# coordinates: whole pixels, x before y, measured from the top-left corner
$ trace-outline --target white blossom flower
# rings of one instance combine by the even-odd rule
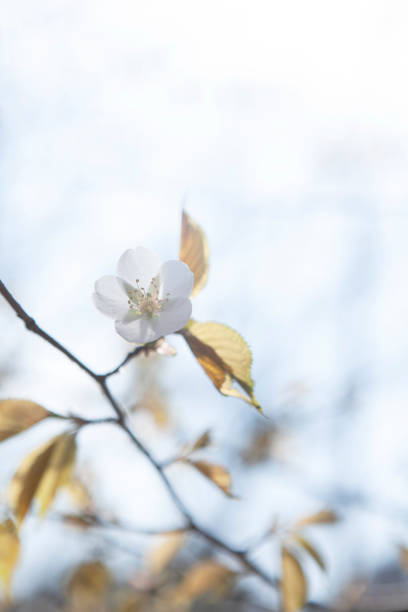
[[[115,320],[116,331],[128,341],[140,344],[153,341],[164,335],[177,331],[183,327],[190,318],[192,306],[189,298],[193,283],[193,274],[186,264],[178,260],[171,260],[162,264],[156,254],[145,248],[140,247],[125,251],[118,261],[117,276],[105,276],[96,281],[93,299],[96,306],[101,312]]]

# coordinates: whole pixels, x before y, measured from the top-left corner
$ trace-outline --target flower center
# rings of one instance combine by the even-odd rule
[[[168,293],[165,299],[159,299],[159,277],[155,276],[151,281],[147,292],[144,287],[140,287],[140,283],[139,279],[136,279],[136,288],[132,288],[128,293],[128,302],[130,311],[137,315],[144,316],[148,318],[157,318],[164,305],[168,302],[169,294]]]

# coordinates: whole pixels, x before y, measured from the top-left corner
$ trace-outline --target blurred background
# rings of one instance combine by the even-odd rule
[[[165,411],[165,426],[159,427],[153,410],[135,410],[134,427],[155,455],[164,460],[209,428],[215,442],[202,456],[229,468],[238,500],[231,500],[182,466],[170,467],[168,473],[193,515],[210,530],[238,546],[255,538],[277,519],[283,523],[330,506],[343,520],[310,532],[329,568],[325,576],[310,560],[303,561],[309,584],[309,601],[334,607],[352,582],[362,584],[361,596],[384,604],[352,603],[362,609],[395,610],[408,608],[408,585],[399,566],[399,547],[408,545],[407,444],[408,358],[407,293],[408,175],[407,3],[401,1],[311,2],[164,2],[71,0],[39,1],[19,0],[3,6],[1,37],[0,271],[3,282],[39,324],[97,372],[114,368],[132,347],[113,332],[112,322],[98,313],[90,300],[96,278],[113,273],[122,251],[140,245],[152,248],[165,260],[177,257],[182,206],[207,234],[210,256],[209,281],[192,306],[195,319],[220,321],[239,331],[251,346],[256,395],[269,421],[241,401],[218,395],[180,337],[168,337],[178,356],[139,358],[112,380],[112,388],[125,407],[143,406],[152,390]],[[4,300],[0,301],[0,396],[29,398],[62,415],[71,411],[89,418],[112,414],[94,382],[50,346],[26,331]],[[175,527],[179,518],[149,466],[112,426],[88,427],[80,435],[78,469],[85,474],[101,512],[137,526],[162,529]],[[54,521],[29,518],[22,531],[24,547],[13,581],[13,594],[22,602],[54,589],[76,563],[100,556],[118,580],[125,580],[143,566],[143,552],[150,540],[136,537],[130,551],[123,550],[123,534],[80,533]],[[2,495],[24,454],[64,426],[55,422],[1,444],[0,481]],[[250,578],[246,589],[259,609],[275,610],[276,597]],[[254,551],[254,559],[275,575],[279,570],[273,538]],[[254,459],[249,450],[261,431],[265,453]]]

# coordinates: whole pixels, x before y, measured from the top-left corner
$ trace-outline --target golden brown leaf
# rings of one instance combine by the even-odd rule
[[[184,605],[192,602],[199,597],[207,593],[210,593],[218,597],[227,593],[231,586],[236,575],[236,572],[213,560],[202,560],[188,570],[179,584],[174,587],[169,597],[170,601],[174,604]]]
[[[18,399],[8,399],[0,401],[0,441],[4,440],[10,437],[20,433],[42,420],[54,415],[36,403],[31,401]]]
[[[85,563],[77,567],[67,586],[67,593],[69,601],[68,612],[100,612],[104,611],[108,612],[109,608],[106,600],[111,580],[110,574],[106,567],[99,561],[94,561]]]
[[[299,534],[293,534],[293,538],[295,542],[303,548],[315,561],[324,572],[326,569],[325,564],[321,556],[314,546],[305,538]]]
[[[197,360],[217,389],[224,395],[238,397],[261,410],[253,394],[253,388],[254,384],[251,377],[251,366],[252,358],[250,350],[247,344],[237,332],[225,325],[213,322],[199,323],[191,320],[181,333],[186,341]],[[232,387],[234,381],[238,383],[247,395],[242,394],[236,389]]]
[[[181,532],[176,532],[171,534],[166,535],[164,539],[149,552],[147,559],[148,566],[152,573],[159,574],[166,568],[181,548],[185,540],[185,533]]]
[[[53,450],[56,438],[53,438],[27,455],[21,463],[13,477],[8,488],[8,500],[12,511],[17,521],[18,526],[22,522],[29,508],[41,479],[43,475]]]
[[[302,609],[306,602],[307,592],[307,585],[303,571],[297,559],[284,547],[282,547],[281,554],[282,573],[281,582],[281,589],[282,607],[284,612],[296,612]]]
[[[307,526],[321,524],[332,524],[338,522],[339,518],[337,514],[330,510],[323,510],[308,516],[302,518],[297,520],[293,525],[293,529],[298,529],[303,528]]]
[[[9,519],[8,519],[0,523],[0,580],[2,584],[4,593],[7,600],[10,598],[10,585],[12,574],[18,559],[19,553],[19,540],[15,524]]]
[[[183,461],[191,465],[207,478],[213,482],[223,493],[229,497],[234,497],[230,491],[231,483],[231,477],[226,469],[218,465],[206,461],[185,459]]]
[[[75,436],[69,434],[60,436],[54,445],[53,451],[35,493],[35,498],[39,505],[39,515],[44,516],[52,502],[58,489],[66,484],[70,479],[74,465],[76,445]]]
[[[193,288],[191,293],[191,297],[195,296],[204,286],[208,277],[208,248],[205,236],[201,229],[184,210],[182,214],[182,219],[180,243],[179,259],[188,265],[194,276]]]
[[[208,447],[211,443],[211,434],[209,430],[207,430],[195,440],[191,447],[190,453],[194,452],[194,451]]]
[[[8,490],[8,501],[19,526],[22,522],[35,496],[39,500],[42,513],[46,511],[53,498],[58,487],[65,483],[72,467],[72,462],[68,465],[61,460],[62,453],[67,461],[73,460],[71,453],[61,452],[75,445],[72,435],[62,434],[48,441],[25,457],[11,480]],[[58,465],[61,469],[61,473],[56,473]],[[45,479],[44,485],[41,483]]]

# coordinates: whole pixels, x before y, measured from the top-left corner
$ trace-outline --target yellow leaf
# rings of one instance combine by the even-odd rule
[[[321,556],[315,548],[307,539],[302,536],[298,534],[293,534],[293,538],[295,542],[303,548],[315,561],[324,572],[326,569],[325,564]]]
[[[59,436],[54,445],[53,451],[35,493],[35,498],[39,504],[39,515],[44,516],[52,502],[58,489],[66,484],[70,479],[74,465],[76,445],[74,435],[67,434]]]
[[[281,589],[282,607],[284,612],[296,612],[302,609],[306,602],[307,592],[307,587],[305,577],[302,569],[297,559],[284,547],[282,547],[281,554],[282,571],[281,584]]]
[[[261,410],[253,394],[253,383],[250,372],[252,359],[251,352],[247,344],[237,332],[225,325],[213,322],[199,323],[191,320],[181,333],[186,341],[197,360],[217,389],[223,394],[240,398]],[[235,380],[248,395],[243,394],[231,386]]]
[[[323,510],[313,514],[297,520],[293,526],[293,529],[298,529],[303,528],[307,526],[319,524],[332,524],[338,522],[339,518],[337,514],[330,510]]]
[[[201,229],[184,210],[182,216],[182,221],[180,243],[179,259],[187,264],[194,275],[193,290],[192,288],[191,297],[195,296],[204,286],[207,280],[208,274],[208,248],[205,236]]]
[[[19,540],[16,528],[13,522],[9,519],[8,519],[0,523],[0,580],[2,584],[5,597],[8,601],[10,598],[10,585],[12,574],[18,559],[19,551]]]
[[[217,562],[212,560],[202,560],[188,570],[179,584],[175,586],[169,598],[172,603],[177,603],[181,605],[191,602],[203,595],[210,592],[218,597],[226,594],[230,588],[237,573]]]
[[[109,610],[106,600],[111,580],[110,574],[106,567],[99,561],[95,561],[82,564],[76,569],[67,586],[67,592],[70,604],[69,608],[69,612],[100,612]]]
[[[0,400],[0,441],[20,433],[49,416],[55,416],[35,402],[17,399]]]
[[[221,466],[205,461],[196,461],[188,459],[182,460],[190,465],[191,465],[207,478],[213,482],[223,493],[229,497],[234,497],[230,491],[231,483],[231,477],[227,470]]]
[[[177,532],[166,535],[164,539],[149,552],[147,562],[150,570],[155,574],[160,574],[165,569],[175,556],[183,544],[185,539],[185,534],[182,532]]]
[[[64,485],[70,471],[69,460],[73,451],[67,452],[75,444],[73,436],[66,434],[62,434],[48,441],[25,457],[11,480],[8,490],[8,501],[19,526],[22,522],[35,496],[40,502],[42,513],[44,513],[53,498],[58,487]],[[61,462],[62,450],[67,463]],[[61,473],[57,473],[57,465],[61,467]],[[44,485],[41,483],[45,479]]]

